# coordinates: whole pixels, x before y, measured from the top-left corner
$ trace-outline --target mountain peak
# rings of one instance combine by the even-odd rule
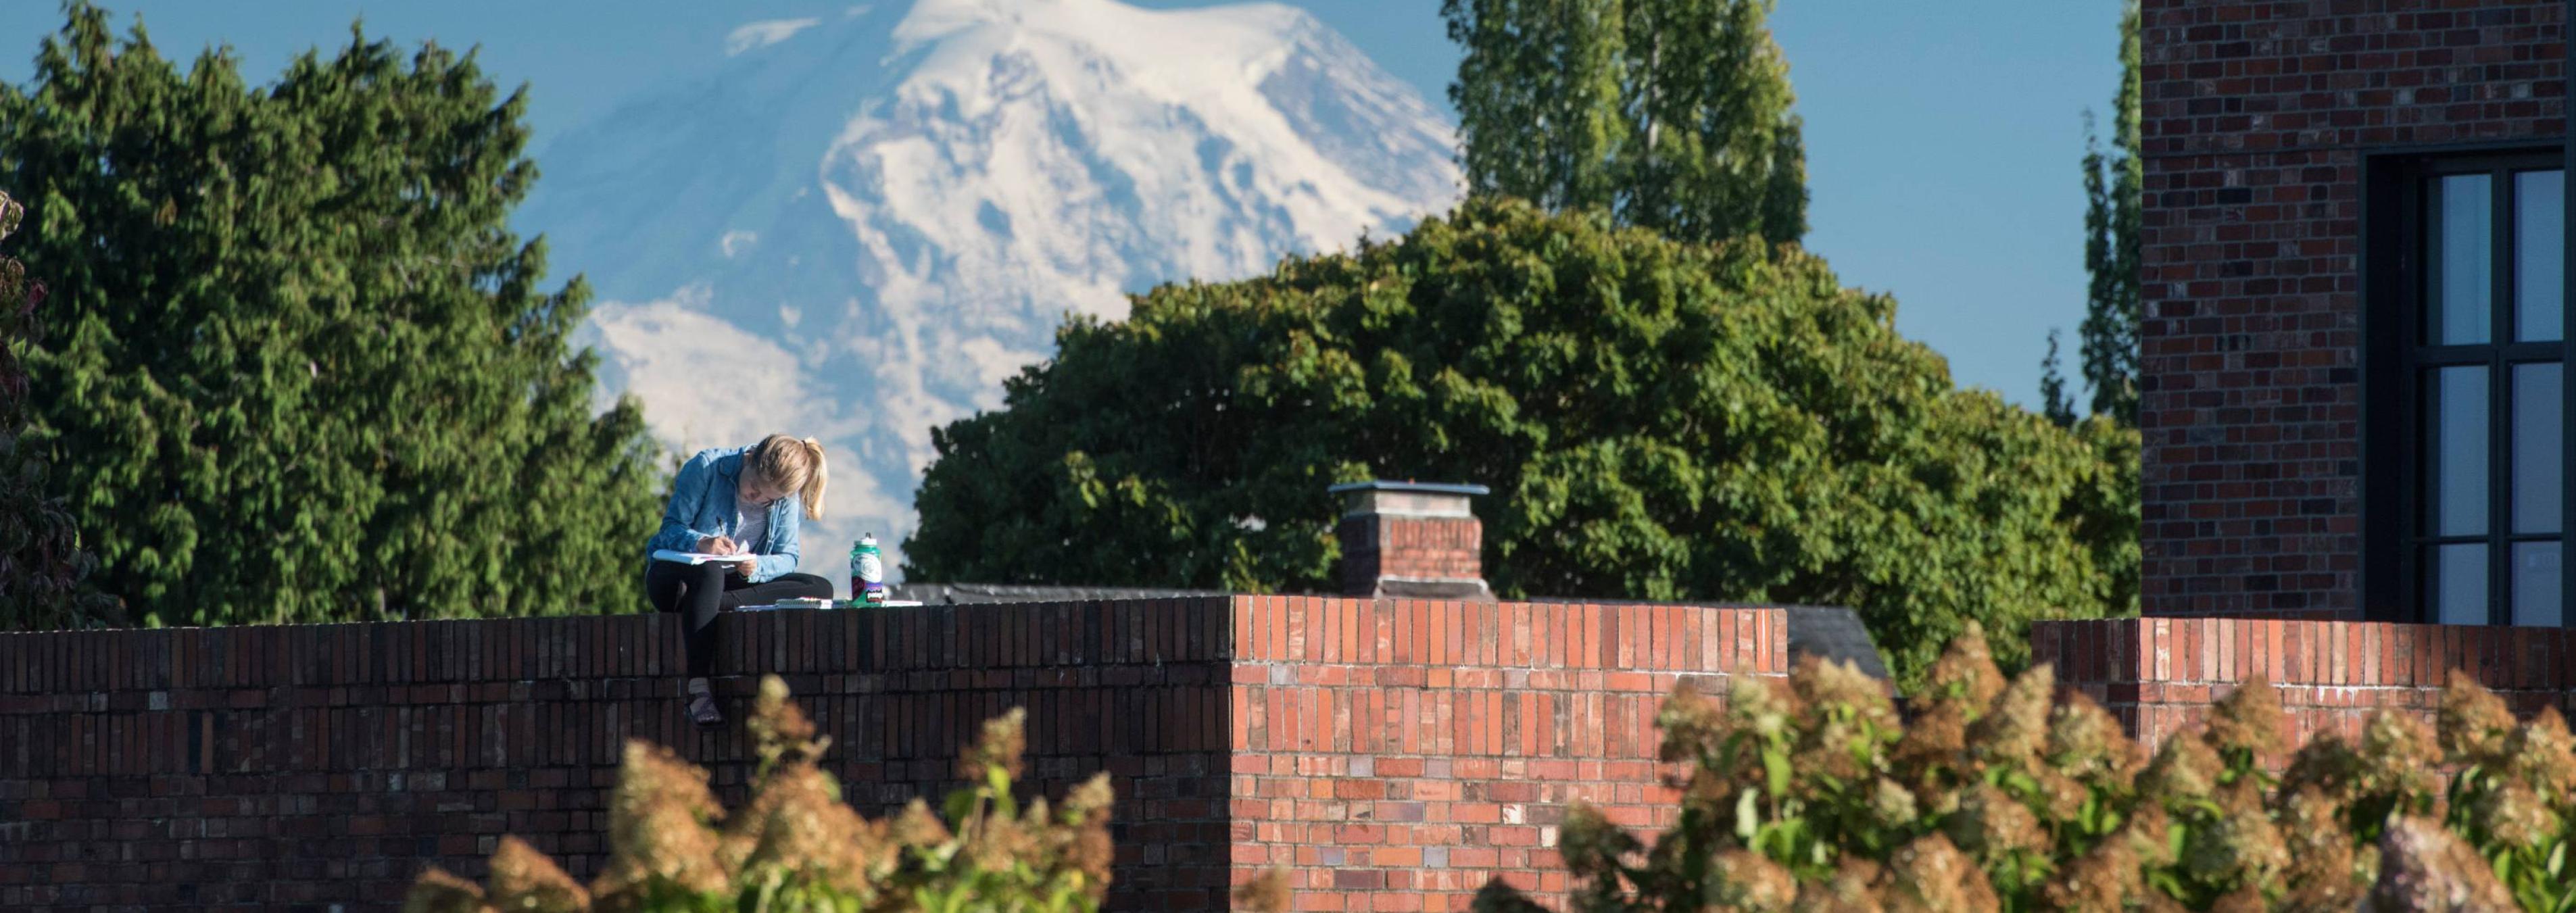
[[[818,17],[745,23],[726,37],[729,59],[710,80],[661,87],[545,150],[546,175],[516,221],[551,238],[558,263],[589,274],[601,300],[587,332],[604,359],[605,392],[638,394],[658,437],[682,452],[781,431],[824,438],[836,476],[830,516],[816,542],[860,528],[902,535],[934,427],[1000,403],[1000,381],[1051,355],[1054,331],[1067,312],[1121,318],[1131,293],[1178,280],[1226,281],[1264,273],[1284,255],[1345,248],[1363,233],[1391,235],[1452,204],[1460,189],[1450,126],[1435,107],[1304,11],[1269,3],[1151,11],[1111,0],[917,0]]]

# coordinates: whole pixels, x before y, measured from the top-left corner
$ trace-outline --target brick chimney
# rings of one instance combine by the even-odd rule
[[[1345,508],[1336,529],[1342,552],[1340,573],[1345,596],[1486,600],[1493,598],[1481,574],[1481,525],[1472,512],[1469,498],[1490,491],[1481,485],[1380,481],[1334,485],[1328,490],[1345,497]]]

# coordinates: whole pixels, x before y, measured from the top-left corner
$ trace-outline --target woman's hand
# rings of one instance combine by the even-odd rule
[[[736,573],[746,578],[756,571],[756,559],[747,559],[734,564],[733,568]]]
[[[701,539],[698,544],[698,551],[702,554],[727,555],[737,554],[742,550],[740,545],[728,537],[719,535]]]

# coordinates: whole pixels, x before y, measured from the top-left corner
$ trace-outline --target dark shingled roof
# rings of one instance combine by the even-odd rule
[[[1784,606],[1788,622],[1789,650],[1793,664],[1800,655],[1815,655],[1827,661],[1846,661],[1855,665],[1862,673],[1881,680],[1888,679],[1888,674],[1881,655],[1865,626],[1853,609],[1840,607]]]
[[[1787,620],[1788,650],[1793,664],[1800,656],[1813,655],[1825,660],[1850,662],[1865,674],[1883,680],[1889,678],[1883,659],[1863,623],[1852,609],[1839,607],[1797,606],[1756,606],[1733,603],[1688,603],[1716,607],[1774,607],[1783,609]],[[1231,595],[1227,591],[1042,585],[956,584],[906,584],[891,587],[891,599],[918,601],[926,605],[1026,602],[1053,602],[1204,597]],[[1609,600],[1539,597],[1528,601],[1549,603],[1650,604],[1639,600]]]

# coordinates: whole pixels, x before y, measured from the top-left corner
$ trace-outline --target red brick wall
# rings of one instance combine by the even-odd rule
[[[2209,706],[2244,681],[2260,676],[2279,688],[2297,743],[2316,733],[2335,732],[2353,739],[2370,714],[2385,706],[2431,718],[2449,670],[2459,668],[2502,695],[2517,712],[2528,715],[2547,705],[2576,710],[2568,692],[2576,683],[2576,630],[2219,618],[2128,618],[2036,622],[2031,633],[2034,661],[2055,663],[2060,686],[2095,698],[2150,747],[2205,722]]]
[[[1557,897],[1566,887],[1554,833],[1570,802],[1587,801],[1644,837],[1674,821],[1679,797],[1660,785],[1653,715],[1677,681],[1685,679],[1723,697],[1716,672],[1780,676],[1787,668],[1783,612],[1662,605],[1599,605],[1245,598],[1236,604],[1231,743],[1235,878],[1245,880],[1272,865],[1292,865],[1301,911],[1465,910],[1474,892],[1494,878]]]
[[[1498,866],[1475,855],[1507,802],[1534,825],[1560,796],[1597,797],[1634,821],[1647,814],[1652,745],[1638,733],[1656,688],[1682,672],[1775,672],[1782,665],[1779,611],[1233,598],[728,615],[731,651],[717,666],[737,714],[757,672],[780,672],[835,744],[829,761],[854,805],[872,815],[950,788],[954,754],[981,721],[1013,705],[1029,707],[1032,786],[1051,795],[1103,768],[1117,776],[1119,865],[1113,905],[1122,909],[1219,909],[1229,884],[1272,856],[1318,865],[1327,850],[1392,882],[1368,900],[1379,909],[1440,908],[1460,897],[1449,889]],[[391,909],[414,874],[431,862],[474,877],[501,833],[520,834],[586,879],[602,862],[605,792],[624,738],[659,741],[712,770],[729,804],[741,802],[749,752],[736,733],[700,735],[681,716],[677,624],[668,617],[617,617],[0,635],[0,909],[58,906],[182,909],[343,904],[347,910]],[[1309,801],[1375,784],[1386,793],[1385,830],[1317,828],[1324,805],[1244,806],[1302,785]],[[1423,852],[1418,886],[1393,885],[1405,848]],[[1535,733],[1494,713],[1550,714]],[[1312,753],[1291,734],[1332,739],[1338,750]]]
[[[2144,0],[2142,26],[2145,183],[2141,426],[2144,433],[2143,606],[2150,615],[2328,611],[2359,617],[2359,344],[2359,150],[2565,135],[2562,0]]]

